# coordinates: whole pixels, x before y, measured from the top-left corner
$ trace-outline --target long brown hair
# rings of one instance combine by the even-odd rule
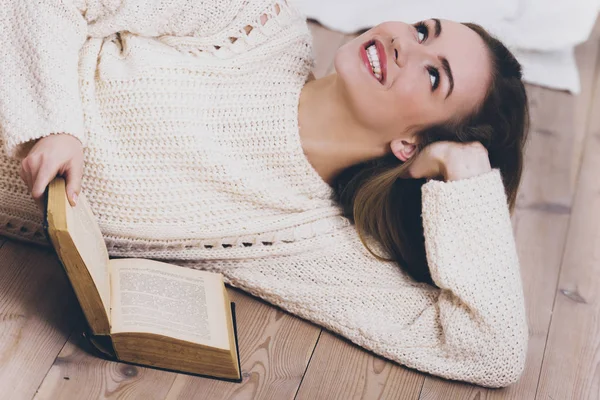
[[[425,179],[400,179],[417,155],[403,163],[390,153],[386,156],[350,167],[337,176],[334,183],[336,197],[346,216],[353,220],[362,241],[366,244],[365,236],[370,236],[381,244],[389,259],[377,254],[368,248],[377,258],[396,262],[416,281],[433,283],[426,259],[422,220],[421,189]],[[517,192],[521,178],[523,163],[523,150],[527,135],[529,119],[526,92],[523,84],[521,66],[512,54],[502,43],[476,24],[463,24],[476,32],[486,44],[491,58],[492,70],[491,84],[481,105],[472,115],[462,120],[428,128],[418,133],[418,152],[430,143],[441,140],[464,142],[480,141],[487,149],[492,168],[500,169],[510,211],[514,209]]]

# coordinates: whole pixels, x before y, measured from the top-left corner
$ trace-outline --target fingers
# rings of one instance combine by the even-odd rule
[[[41,204],[45,191],[48,185],[56,176],[58,172],[58,165],[45,162],[43,160],[38,164],[37,169],[33,174],[34,178],[32,187],[31,194],[34,199],[39,204]]]
[[[402,178],[415,179],[428,178],[426,179],[436,178],[441,175],[440,166],[441,168],[437,155],[436,146],[429,145],[413,156],[408,167],[406,172]]]
[[[403,177],[416,179],[423,178],[431,179],[454,180],[463,179],[477,173],[481,173],[490,169],[489,164],[489,160],[486,148],[478,141],[470,142],[438,141],[428,145],[417,154],[415,154]]]
[[[39,197],[38,192],[40,190],[35,188],[39,188],[38,177],[39,173],[42,168],[43,157],[40,153],[39,155],[35,155],[29,156],[22,161],[21,176],[27,185],[30,192],[34,198]]]
[[[83,172],[83,150],[81,142],[76,138],[67,134],[53,134],[42,138],[38,140],[21,163],[20,176],[27,186],[32,196],[42,211],[43,209],[43,197],[50,182],[59,174],[65,177],[67,197],[71,206],[75,205],[80,192]]]
[[[400,176],[400,178],[405,179],[415,179],[419,178],[419,174],[420,172],[418,166],[415,166],[415,163],[417,155],[415,155],[415,160],[410,160],[406,162],[405,163],[405,168]]]
[[[447,181],[461,180],[480,175],[491,170],[491,166],[487,149],[480,142],[470,142],[452,148],[448,151],[444,161],[446,172],[445,176]]]
[[[83,172],[83,163],[78,161],[72,161],[69,166],[65,173],[66,185],[66,189],[67,197],[71,206],[75,206],[77,202],[77,198],[81,190],[81,184]]]
[[[22,180],[26,183],[28,189],[39,208],[43,211],[44,207],[42,199],[45,187],[40,191],[41,182],[39,182],[39,174],[40,170],[43,170],[43,157],[40,155],[31,155],[22,160],[21,164],[21,168],[19,172]]]
[[[21,167],[19,171],[21,179],[22,179],[27,186],[28,189],[31,194],[31,187],[32,189],[31,181],[31,177],[29,172],[28,167],[26,167],[25,159],[21,162]]]

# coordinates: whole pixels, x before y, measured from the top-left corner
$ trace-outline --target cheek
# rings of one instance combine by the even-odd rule
[[[426,71],[419,67],[405,67],[394,82],[392,89],[395,104],[402,120],[402,124],[407,127],[420,128],[442,123],[450,118],[449,104],[440,99],[441,92],[432,93],[429,78]]]
[[[416,125],[429,123],[433,111],[429,109],[433,103],[427,84],[425,73],[421,68],[407,66],[403,69],[388,88],[373,86],[372,78],[361,71],[361,62],[359,58],[356,43],[349,42],[337,50],[334,60],[334,66],[347,103],[358,122],[387,137],[392,132],[401,132],[407,128]]]
[[[424,77],[419,75],[419,71],[412,70],[406,71],[396,79],[390,92],[393,96],[393,103],[405,125],[410,126],[421,123],[432,112],[429,109],[432,103],[431,94],[423,83]]]

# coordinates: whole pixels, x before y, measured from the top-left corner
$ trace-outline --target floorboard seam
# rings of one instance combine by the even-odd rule
[[[420,400],[422,397],[422,393],[426,379],[427,379],[427,375],[422,381],[421,388],[420,388],[418,396],[417,395],[416,400]]]
[[[70,337],[71,338],[75,331],[76,327],[74,327],[66,338],[65,342],[56,355],[55,358],[50,366],[46,372],[46,373],[42,379],[41,379],[39,384],[34,393],[34,395],[32,398],[32,400],[36,397],[39,390],[41,386],[44,382],[47,376],[55,362],[58,357],[69,341]]]
[[[600,38],[596,44],[597,50],[594,71],[592,79],[592,91],[590,95],[590,103],[588,104],[588,108],[586,116],[585,127],[585,134],[583,146],[584,150],[579,157],[577,169],[578,169],[577,174],[575,178],[575,182],[578,182],[582,167],[583,163],[583,155],[585,152],[585,143],[590,130],[591,121],[594,110],[594,100],[598,91],[598,86],[597,82],[600,77]],[[575,188],[574,191],[575,193],[577,188]]]
[[[300,389],[303,382],[303,380],[307,372],[311,362],[313,356],[316,349],[321,336],[323,332],[323,328],[320,329],[319,336],[318,336],[310,356],[308,361],[304,372],[300,381],[296,392],[294,396],[294,400],[295,400],[298,394]]]
[[[572,222],[572,218],[575,211],[572,207],[567,226],[558,273],[551,313],[547,331],[546,340],[542,354],[542,358],[536,386],[535,397],[537,400],[541,379],[548,342],[554,314],[554,309],[558,295],[558,291],[562,269],[565,261],[565,254],[567,247]],[[590,134],[590,127],[593,109],[598,89],[598,80],[600,77],[600,51],[596,54],[595,70],[592,85],[593,85],[590,102],[586,119],[585,128],[584,149]],[[580,179],[583,166],[583,161],[588,151],[584,151],[581,155],[581,159],[579,163],[576,179],[577,183],[571,198],[571,205],[575,207],[575,201],[580,188]],[[596,45],[600,46],[600,39]]]

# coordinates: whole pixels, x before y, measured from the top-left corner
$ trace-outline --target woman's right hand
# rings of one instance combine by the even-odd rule
[[[470,178],[491,171],[491,167],[487,149],[478,141],[463,143],[448,141],[439,141],[428,145],[418,154],[415,155],[416,159],[412,163],[409,168],[406,178],[413,178],[442,179],[445,181],[453,181]]]
[[[27,185],[32,196],[42,211],[43,207],[43,196],[47,186],[58,174],[65,177],[67,197],[71,206],[75,205],[80,192],[83,172],[83,147],[78,138],[68,134],[54,134],[42,138],[38,140],[21,163],[20,176]]]

